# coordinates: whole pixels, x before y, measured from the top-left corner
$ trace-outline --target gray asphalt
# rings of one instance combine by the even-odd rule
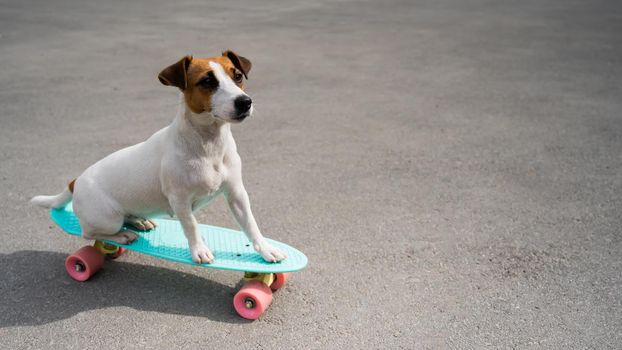
[[[0,7],[0,204],[0,349],[188,348],[237,349],[487,348],[622,348],[622,209],[622,5],[615,1],[449,1],[210,1],[2,1]],[[248,90],[256,103],[256,116],[233,128],[243,161],[245,181],[259,225],[267,236],[295,245],[309,256],[309,265],[275,296],[274,303],[260,320],[250,323],[237,317],[230,303],[241,276],[232,273],[188,267],[131,253],[110,264],[88,283],[75,283],[64,273],[64,257],[85,243],[61,233],[50,221],[47,213],[26,203],[34,194],[55,193],[90,164],[113,151],[141,141],[171,121],[177,108],[177,92],[157,81],[157,72],[186,54],[209,56],[231,48],[253,61]],[[198,215],[199,222],[235,227],[222,198]]]

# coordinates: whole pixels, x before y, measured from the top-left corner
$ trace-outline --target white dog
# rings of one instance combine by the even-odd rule
[[[283,252],[269,244],[262,235],[252,214],[248,196],[242,181],[241,162],[230,128],[230,123],[238,123],[253,114],[252,99],[244,91],[244,80],[251,68],[250,60],[226,50],[221,56],[199,59],[187,56],[162,71],[157,78],[165,85],[178,87],[182,92],[182,101],[175,119],[170,125],[158,131],[144,142],[117,151],[90,166],[61,193],[54,196],[36,196],[30,202],[45,207],[61,208],[72,199],[75,213],[79,219],[84,238],[114,241],[125,245],[138,237],[132,230],[121,230],[125,223],[142,230],[154,229],[155,223],[150,218],[168,215],[177,215],[188,241],[192,258],[196,263],[212,263],[215,257],[201,238],[193,212],[204,206],[220,193],[224,194],[236,219],[256,250],[266,261],[277,262],[287,258]]]

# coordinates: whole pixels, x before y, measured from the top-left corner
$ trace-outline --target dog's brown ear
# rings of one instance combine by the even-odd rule
[[[228,58],[233,63],[235,67],[241,71],[244,75],[247,80],[248,78],[248,74],[251,69],[252,65],[251,61],[246,58],[242,56],[237,55],[236,53],[230,50],[227,50],[222,53],[222,55]]]
[[[179,88],[183,91],[187,88],[187,70],[193,57],[189,55],[184,57],[180,60],[174,64],[169,66],[162,70],[158,77],[161,83],[167,86],[175,86]]]

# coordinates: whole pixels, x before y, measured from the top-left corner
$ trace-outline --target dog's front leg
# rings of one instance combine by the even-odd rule
[[[230,208],[236,220],[243,230],[249,239],[253,244],[255,250],[268,262],[277,262],[286,259],[287,255],[276,247],[274,247],[267,242],[260,231],[250,208],[250,201],[247,193],[241,181],[227,184],[226,185],[225,195]]]
[[[211,263],[214,261],[214,257],[211,251],[204,242],[202,237],[198,229],[198,224],[195,217],[192,212],[192,206],[189,198],[186,198],[178,196],[170,196],[169,201],[171,207],[181,224],[185,235],[188,241],[192,259],[195,263]]]

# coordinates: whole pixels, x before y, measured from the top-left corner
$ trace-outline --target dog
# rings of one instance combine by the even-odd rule
[[[251,210],[249,198],[242,181],[241,162],[231,130],[231,124],[240,123],[252,115],[254,109],[252,99],[244,92],[245,83],[252,66],[251,61],[227,49],[219,56],[204,58],[185,57],[162,70],[158,77],[162,84],[179,88],[181,102],[176,116],[171,124],[155,133],[145,141],[113,153],[93,164],[67,186],[63,192],[53,196],[36,196],[30,200],[33,204],[49,208],[60,208],[72,200],[75,213],[79,219],[84,239],[113,241],[122,244],[128,244],[137,239],[137,234],[131,230],[123,229],[124,225],[130,225],[140,230],[152,230],[156,225],[154,218],[165,216],[177,216],[187,239],[192,260],[197,263],[213,263],[214,256],[198,231],[194,213],[220,194],[224,195],[236,220],[258,253],[268,262],[278,262],[286,259],[286,254],[268,243],[260,231]]]

